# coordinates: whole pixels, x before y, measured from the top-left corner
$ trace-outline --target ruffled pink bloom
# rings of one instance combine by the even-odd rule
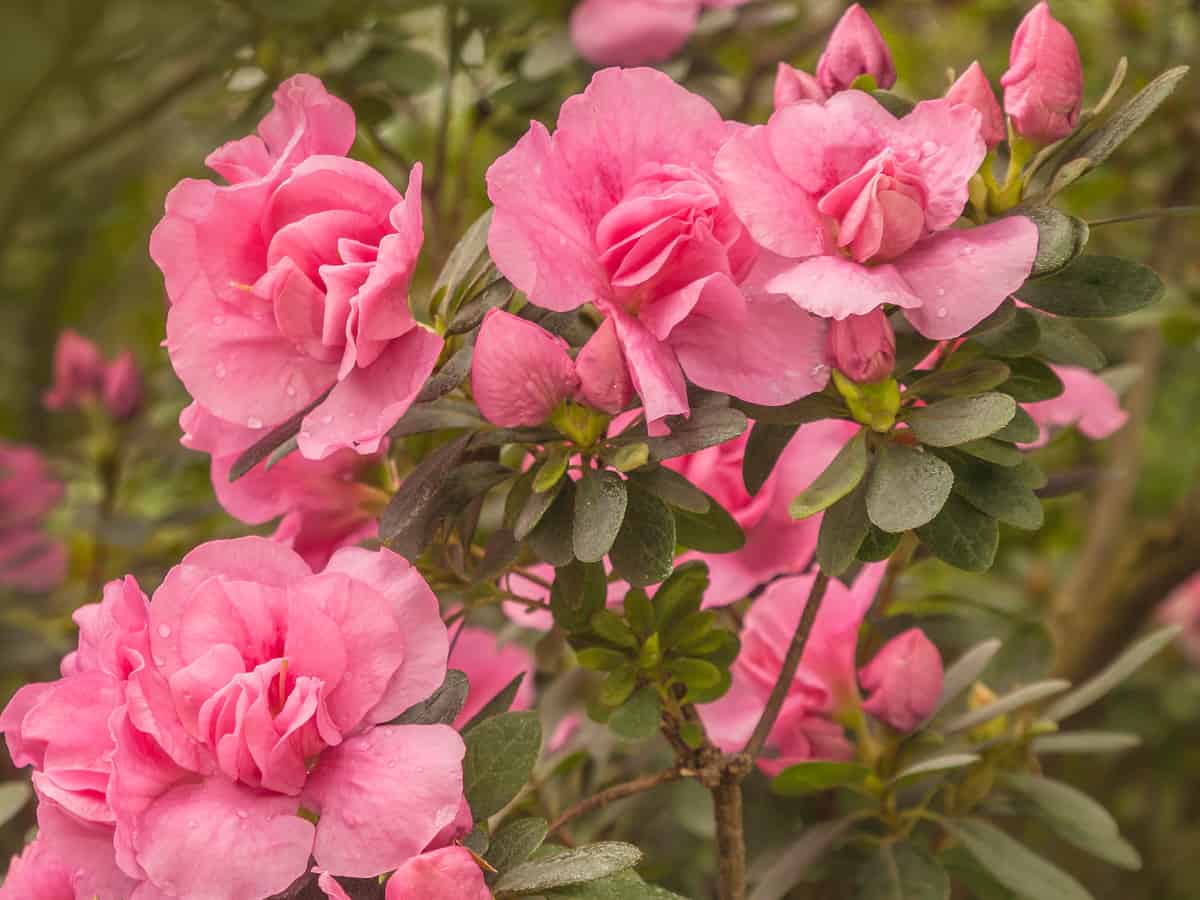
[[[990,314],[1029,275],[1037,246],[1037,229],[1026,217],[1015,217],[969,229],[952,228],[966,205],[969,182],[986,154],[977,110],[944,100],[922,102],[904,119],[896,119],[866,93],[846,90],[823,104],[801,101],[776,111],[766,125],[740,131],[721,149],[715,164],[735,209],[759,244],[784,259],[765,286],[819,316],[837,319],[867,314],[884,305],[900,306],[914,327],[928,338],[945,339],[958,336]]]
[[[257,431],[273,427],[306,410],[298,436],[302,455],[320,460],[345,447],[366,454],[378,451],[388,430],[407,409],[433,369],[443,345],[441,337],[414,320],[407,291],[423,240],[420,166],[414,167],[406,197],[370,166],[344,157],[355,137],[354,113],[311,76],[297,75],[276,90],[274,109],[261,121],[258,134],[224,145],[208,157],[208,165],[230,183],[226,186],[187,178],[168,194],[165,216],[152,235],[150,253],[163,272],[171,304],[167,321],[167,347],[176,372],[200,408],[223,422]]]
[[[814,76],[784,62],[780,62],[777,67],[773,98],[775,110],[802,100],[822,102],[827,99],[828,95]]]
[[[1042,0],[1026,15],[1014,36],[1010,51],[1010,66],[1000,80],[1004,90],[1004,106],[1018,134],[1038,143],[1049,144],[1069,135],[1078,124],[1083,92],[1083,75],[1079,50],[1069,30],[1051,14],[1048,4]]]
[[[607,319],[572,360],[567,343],[534,323],[495,308],[486,315],[477,337],[472,363],[472,392],[480,411],[489,422],[505,427],[536,426],[544,423],[562,402],[576,400],[610,414],[618,413],[629,403],[634,391],[612,319]]]
[[[570,21],[571,39],[581,55],[594,65],[618,65],[631,66],[667,60],[681,49],[695,28],[702,7],[730,8],[742,5],[750,0],[583,0],[573,11]]]
[[[453,639],[448,666],[466,673],[470,686],[467,702],[453,724],[455,728],[462,728],[509,684],[518,675],[525,674],[511,707],[514,710],[528,710],[534,705],[534,657],[525,647],[515,643],[501,644],[497,635],[487,629],[467,626],[459,628]]]
[[[36,840],[25,848],[22,854],[12,859],[0,890],[0,900],[76,900],[76,892],[72,876],[72,868],[63,860],[48,850],[45,840]]]
[[[609,69],[597,73],[586,91],[565,101],[553,136],[537,121],[516,146],[490,167],[486,179],[495,209],[488,245],[497,267],[537,305],[565,312],[592,301],[610,321],[650,423],[689,411],[684,376],[699,386],[763,404],[782,404],[824,387],[828,371],[821,365],[821,324],[782,298],[769,297],[747,286],[758,252],[725,198],[712,168],[717,151],[736,127],[722,121],[715,108],[658,71]]]
[[[1124,426],[1128,419],[1128,413],[1120,407],[1120,397],[1103,379],[1084,368],[1069,366],[1052,366],[1065,388],[1059,396],[1049,400],[1026,404],[1025,409],[1040,427],[1039,439],[1028,446],[1039,447],[1048,443],[1052,430],[1075,426],[1087,437],[1093,440],[1101,440],[1110,436]]]
[[[851,588],[831,579],[798,670],[758,765],[772,776],[788,766],[811,759],[848,759],[853,749],[832,716],[857,700],[855,657],[859,627],[873,600],[886,567],[883,563],[865,566]],[[786,653],[812,587],[814,575],[802,575],[776,580],[754,603],[743,625],[741,651],[732,668],[732,684],[728,693],[715,702],[698,708],[706,728],[715,743],[727,751],[740,750],[749,738],[781,670]]]
[[[816,79],[828,96],[849,89],[856,79],[864,75],[872,76],[880,88],[887,89],[894,85],[896,78],[895,67],[888,47],[871,16],[857,2],[848,8],[835,27],[816,68]]]
[[[783,451],[770,477],[756,495],[750,497],[743,483],[743,462],[748,434],[716,446],[668,461],[665,465],[678,472],[721,504],[737,521],[746,535],[746,543],[740,550],[721,554],[687,553],[682,559],[702,559],[709,568],[711,582],[704,601],[705,608],[727,605],[747,596],[754,588],[779,575],[800,572],[810,563],[815,548],[821,519],[816,516],[795,522],[788,513],[791,500],[811,483],[859,428],[855,423],[829,419],[801,427]]]
[[[140,372],[130,351],[124,351],[110,363],[106,362],[95,343],[67,328],[60,334],[56,345],[54,359],[54,385],[44,394],[43,401],[46,408],[55,411],[81,407],[89,403],[101,402],[115,420],[124,421],[132,418],[141,410],[144,399],[144,388]]]
[[[1194,665],[1200,666],[1200,573],[1197,573],[1175,588],[1160,605],[1154,616],[1164,624],[1180,626],[1182,630],[1178,639],[1180,647]]]
[[[42,529],[42,519],[61,499],[63,487],[51,474],[45,459],[35,448],[0,442],[0,587],[29,592],[48,591],[60,584],[65,576],[67,562],[65,549],[61,543],[50,538]]]
[[[965,104],[977,110],[981,116],[981,134],[989,150],[994,148],[1007,137],[1004,113],[1000,106],[995,93],[980,64],[975,60],[955,82],[944,96],[948,102]]]
[[[469,851],[462,847],[448,847],[417,856],[404,863],[387,882],[385,896],[387,900],[492,900],[492,895],[486,885],[482,870]]]
[[[889,641],[861,671],[859,677],[863,689],[871,694],[862,705],[864,710],[900,731],[911,731],[926,719],[935,708],[941,693],[943,681],[943,667],[940,653],[919,628],[911,628]]]
[[[218,501],[228,513],[246,524],[259,524],[281,518],[272,538],[296,550],[313,569],[322,570],[336,549],[356,544],[376,535],[378,515],[387,498],[383,492],[355,479],[365,470],[377,464],[383,452],[365,457],[345,448],[322,460],[309,460],[296,453],[289,454],[268,470],[262,463],[232,483],[228,477],[233,465],[242,453],[261,438],[260,432],[220,420],[193,402],[180,415],[183,445],[212,455],[211,478]]]
[[[829,363],[853,381],[860,383],[870,383],[878,381],[891,375],[895,362],[895,334],[882,308],[877,308],[866,315],[853,315],[840,320],[835,319],[830,322],[827,334],[827,349]]]

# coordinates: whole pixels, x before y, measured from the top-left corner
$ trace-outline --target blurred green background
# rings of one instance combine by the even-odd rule
[[[536,118],[551,124],[562,99],[584,87],[591,72],[569,45],[566,0],[241,0],[7,0],[0,8],[0,439],[37,444],[50,454],[69,491],[50,525],[71,549],[71,578],[52,597],[0,595],[0,702],[24,681],[47,678],[73,639],[68,614],[108,579],[133,570],[148,590],[188,546],[213,537],[244,532],[213,501],[205,458],[179,447],[176,419],[186,400],[161,351],[165,298],[146,245],[168,189],[182,176],[204,176],[203,157],[221,142],[251,132],[280,79],[311,71],[354,105],[361,128],[354,152],[403,185],[412,161],[425,161],[429,204],[427,249],[419,277],[429,280],[463,228],[486,206],[483,171]],[[990,576],[952,576],[935,562],[917,566],[899,583],[894,628],[919,618],[949,657],[981,635],[1004,634],[1024,679],[1054,669],[1076,679],[1096,669],[1148,622],[1159,599],[1200,565],[1200,503],[1195,409],[1200,408],[1200,225],[1182,218],[1111,226],[1094,231],[1091,249],[1149,261],[1167,277],[1168,297],[1150,313],[1089,329],[1120,369],[1131,425],[1101,446],[1066,433],[1040,453],[1048,469],[1079,490],[1048,503],[1048,526],[1035,537],[1007,531],[997,567]],[[1099,868],[1044,835],[1026,835],[1082,879],[1098,898],[1186,900],[1200,894],[1200,673],[1173,650],[1090,714],[1090,727],[1131,729],[1144,737],[1142,748],[1112,759],[1078,757],[1056,774],[1085,787],[1113,810],[1147,862],[1141,874]],[[779,58],[810,69],[843,3],[757,0],[738,10],[712,11],[668,72],[730,115],[763,122]],[[895,91],[913,97],[938,95],[976,57],[995,82],[1006,66],[1009,37],[1029,4],[998,0],[904,0],[866,4],[892,46],[900,76]],[[1107,166],[1070,190],[1062,204],[1089,220],[1157,206],[1200,203],[1200,79],[1196,73]],[[1128,93],[1170,65],[1200,61],[1200,3],[1189,0],[1054,0],[1053,9],[1080,41],[1091,102],[1100,97],[1121,55],[1129,58]],[[95,339],[109,356],[130,347],[146,372],[152,408],[122,435],[122,475],[116,495],[107,499],[92,462],[96,437],[82,417],[43,410],[56,336],[66,326]],[[666,803],[657,795],[624,806],[607,833],[628,837],[650,852],[653,877],[691,896],[701,896],[708,876],[706,799],[682,783]],[[797,806],[751,793],[752,845],[770,845],[796,826]],[[0,833],[0,852],[15,851],[32,819],[28,810]],[[450,10],[458,24],[447,41]]]

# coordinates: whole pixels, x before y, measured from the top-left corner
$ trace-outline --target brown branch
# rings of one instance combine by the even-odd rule
[[[717,845],[719,900],[746,900],[746,860],[743,817],[743,797],[740,778],[723,778],[721,784],[712,790]]]
[[[842,12],[840,8],[835,13],[812,28],[798,33],[792,33],[777,41],[767,44],[761,53],[756,55],[749,71],[745,77],[743,92],[729,117],[734,120],[744,121],[752,109],[762,81],[774,75],[780,61],[786,61],[810,49],[826,37],[836,24]]]
[[[575,818],[604,807],[611,803],[652,789],[662,784],[671,782],[693,774],[690,770],[676,767],[612,786],[571,806],[555,819],[549,826],[549,833],[554,834]]]
[[[819,569],[794,634],[777,681],[773,688],[766,705],[743,752],[752,759],[760,754],[781,710],[812,631],[816,617],[828,585],[828,576]]]

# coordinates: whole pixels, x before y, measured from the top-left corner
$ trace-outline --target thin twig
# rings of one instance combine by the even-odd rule
[[[781,710],[811,634],[816,617],[828,586],[829,577],[819,569],[794,634],[777,681],[774,686],[765,707],[743,752],[751,758],[756,758],[761,752]]]
[[[555,819],[549,827],[549,833],[553,834],[575,818],[604,807],[615,801],[648,791],[662,784],[671,782],[693,774],[690,770],[676,767],[612,786],[571,806]]]
[[[1188,205],[1145,210],[1117,216],[1089,221],[1088,226],[1093,228],[1113,224],[1167,218],[1183,217],[1200,215],[1200,205]]]

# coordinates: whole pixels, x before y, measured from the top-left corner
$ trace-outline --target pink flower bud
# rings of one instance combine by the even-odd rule
[[[536,426],[545,422],[558,404],[572,397],[580,384],[566,342],[532,322],[495,308],[486,315],[477,337],[472,365],[472,391],[480,411],[489,422],[502,427]]]
[[[105,407],[113,418],[118,421],[127,421],[135,417],[142,409],[145,393],[141,374],[131,352],[127,350],[108,366],[104,374],[103,392],[102,396]]]
[[[809,100],[821,102],[827,100],[827,94],[818,81],[811,75],[784,62],[779,62],[774,87],[774,108],[777,110],[801,100]]]
[[[890,640],[860,672],[861,685],[870,695],[863,705],[864,710],[901,731],[910,731],[919,725],[934,709],[941,693],[943,680],[942,660],[937,649],[919,629],[913,628]]]
[[[104,378],[104,360],[95,344],[72,330],[64,330],[59,337],[54,354],[54,385],[42,398],[47,409],[60,410],[80,405],[85,399],[97,396],[102,389]]]
[[[594,408],[612,415],[622,411],[629,403],[633,395],[633,386],[625,358],[618,339],[614,319],[607,318],[587,342],[580,351],[575,362],[576,370],[580,383],[577,398]]]
[[[994,91],[977,60],[959,77],[946,93],[945,99],[954,103],[966,104],[979,111],[982,117],[980,133],[990,151],[1006,138],[1006,130],[1004,114],[996,98]]]
[[[827,95],[849,89],[855,80],[862,75],[872,75],[880,88],[890,88],[896,81],[896,72],[890,51],[877,27],[867,12],[858,4],[854,4],[844,14],[833,31],[817,66],[816,79]]]
[[[1083,90],[1083,74],[1078,48],[1068,29],[1051,15],[1048,5],[1044,0],[1028,13],[1015,33],[1010,52],[1010,67],[1000,80],[1004,90],[1004,108],[1013,121],[1017,134],[1042,144],[1049,144],[1071,133],[1078,122]]]
[[[831,365],[855,382],[862,383],[876,382],[890,375],[895,364],[895,335],[881,307],[867,314],[847,316],[843,319],[830,319],[827,335],[827,356]]]

